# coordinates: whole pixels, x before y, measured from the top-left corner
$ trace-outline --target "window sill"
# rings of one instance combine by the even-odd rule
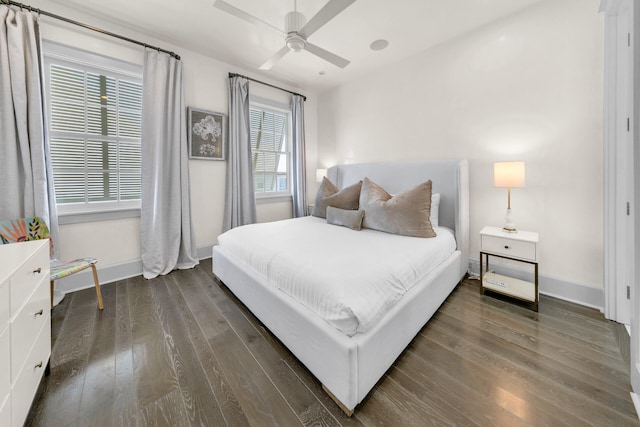
[[[106,221],[119,219],[140,217],[140,208],[132,208],[128,209],[125,209],[89,212],[80,212],[58,213],[58,221],[59,225],[102,221]]]
[[[256,194],[256,205],[276,203],[281,203],[292,202],[292,197],[290,194],[284,195],[281,194],[277,195],[269,195],[259,194],[261,195]]]

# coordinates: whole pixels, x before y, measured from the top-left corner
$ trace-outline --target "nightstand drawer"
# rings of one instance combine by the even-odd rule
[[[536,252],[536,244],[532,242],[521,241],[498,237],[493,236],[481,235],[481,251],[525,260],[536,261],[537,257]]]

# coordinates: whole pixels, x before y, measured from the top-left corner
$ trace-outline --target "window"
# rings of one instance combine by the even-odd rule
[[[141,195],[141,139],[142,79],[140,67],[70,48],[50,44],[45,46],[45,73],[47,93],[48,123],[48,132],[56,200],[59,214],[118,210],[139,208]]]
[[[290,128],[289,111],[286,105],[276,106],[266,101],[258,101],[252,100],[250,107],[250,128],[255,191],[258,198],[262,197],[290,195]]]

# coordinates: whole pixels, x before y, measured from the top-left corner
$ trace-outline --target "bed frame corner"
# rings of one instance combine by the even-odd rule
[[[322,384],[322,388],[329,396],[338,406],[349,418],[353,415],[355,408],[350,410],[327,388],[324,384]]]

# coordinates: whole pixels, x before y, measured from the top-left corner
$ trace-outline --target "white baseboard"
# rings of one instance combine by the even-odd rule
[[[640,418],[640,397],[638,394],[631,392],[630,394],[636,410],[636,415],[637,413],[639,420]]]
[[[539,293],[601,310],[602,312],[604,299],[603,290],[590,287],[542,275],[539,275]],[[142,263],[140,259],[103,266],[97,264],[98,275],[101,285],[137,276],[142,274]],[[90,269],[56,281],[56,289],[66,293],[93,287],[93,279]],[[498,268],[504,274],[524,280],[532,280],[532,273],[508,266],[503,265]],[[197,248],[197,255],[200,260],[211,258],[213,245]],[[470,274],[479,274],[479,259],[469,259]]]
[[[603,289],[599,289],[539,274],[539,293],[603,311],[604,301],[604,293]],[[507,265],[499,265],[496,269],[502,274],[523,280],[533,281],[533,272],[523,270]],[[479,265],[479,260],[470,258],[469,261],[469,273],[478,275],[480,270]],[[495,267],[492,263],[491,267],[492,271]]]
[[[97,268],[98,276],[101,284],[106,284],[132,277],[142,275],[142,263],[141,258],[120,263],[103,266],[98,261]],[[55,285],[57,290],[67,293],[94,287],[94,283],[91,271],[92,270],[88,269],[63,279],[58,280]],[[212,245],[197,248],[197,255],[199,260],[211,258],[212,254]]]

